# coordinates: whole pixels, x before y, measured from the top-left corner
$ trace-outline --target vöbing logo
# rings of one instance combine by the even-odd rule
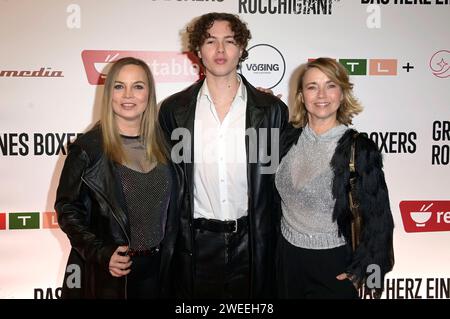
[[[258,44],[248,49],[249,55],[248,59],[243,62],[241,66],[241,72],[255,87],[273,88],[281,82],[285,74],[286,64],[283,56],[279,50],[273,46],[268,44]]]

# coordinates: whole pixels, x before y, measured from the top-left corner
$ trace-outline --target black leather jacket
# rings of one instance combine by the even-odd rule
[[[64,165],[57,191],[55,206],[60,227],[67,234],[72,247],[67,264],[62,293],[62,298],[126,298],[126,276],[118,278],[112,276],[109,272],[109,261],[117,246],[130,244],[129,226],[124,197],[119,179],[114,168],[114,164],[103,154],[101,132],[98,125],[76,140],[69,148],[69,152]],[[176,218],[177,204],[181,199],[182,190],[181,173],[177,171],[176,167],[171,165],[172,169],[173,186],[168,212],[165,233],[170,233],[171,218]],[[160,275],[164,286],[167,281],[167,265],[174,250],[165,249],[174,245],[166,245],[166,238],[162,242],[161,249],[162,257]],[[81,280],[73,277],[81,271]]]
[[[260,158],[254,163],[249,163],[249,140],[246,140],[248,193],[249,242],[250,250],[250,297],[255,298],[274,297],[276,292],[275,285],[275,248],[281,213],[280,202],[274,184],[274,174],[261,174],[261,169],[270,164],[263,164]],[[193,276],[195,272],[193,260],[194,251],[193,236],[193,175],[194,119],[198,93],[205,80],[201,80],[181,92],[173,95],[162,102],[159,114],[160,124],[172,146],[179,142],[170,138],[172,132],[177,128],[187,128],[191,134],[191,156],[190,161],[183,161],[181,165],[185,173],[186,185],[186,194],[178,226],[180,227],[174,255],[173,272],[177,276],[173,278],[176,285],[176,295],[189,298],[193,296]],[[258,148],[258,154],[272,154],[270,143],[271,129],[279,128],[280,135],[279,156],[284,155],[295,138],[289,136],[292,128],[288,121],[288,108],[281,100],[271,95],[263,93],[255,89],[242,75],[241,77],[247,90],[246,123],[246,128],[267,129],[267,140],[262,144],[258,135],[258,144],[250,146]]]

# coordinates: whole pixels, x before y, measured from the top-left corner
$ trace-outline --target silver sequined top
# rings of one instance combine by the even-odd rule
[[[294,246],[311,249],[327,249],[341,246],[346,243],[344,238],[338,236],[338,228],[337,223],[332,221],[332,215],[335,203],[332,194],[332,185],[333,175],[330,163],[338,141],[348,128],[342,125],[335,127],[320,135],[316,134],[307,124],[295,145],[294,145],[283,159],[278,168],[275,179],[275,183],[282,200],[282,211],[281,230],[284,238]]]

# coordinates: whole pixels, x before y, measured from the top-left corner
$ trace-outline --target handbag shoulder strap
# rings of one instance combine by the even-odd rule
[[[354,190],[356,181],[356,173],[355,154],[355,147],[356,139],[359,134],[357,131],[356,133],[354,133],[352,137],[351,148],[350,159],[349,163],[350,179],[350,192],[354,194]],[[353,205],[351,196],[350,197],[351,201],[350,203],[352,208]]]
[[[359,132],[355,132],[352,137],[351,150],[350,161],[349,163],[350,173],[356,173],[355,160],[355,145],[356,139],[359,134]]]
[[[356,139],[359,134],[357,131],[352,137],[351,150],[349,166],[350,172],[350,181],[349,179],[350,186],[349,195],[349,204],[350,208],[353,218],[351,224],[351,233],[352,245],[352,249],[354,252],[359,244],[361,228],[361,216],[358,209],[359,205],[356,195],[356,176],[355,153],[355,143]]]

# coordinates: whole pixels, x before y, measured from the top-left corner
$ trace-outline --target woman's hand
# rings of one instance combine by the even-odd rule
[[[336,279],[340,280],[343,281],[341,280],[346,280],[346,279],[351,281],[350,277],[345,273],[341,273],[340,275],[336,276]],[[359,289],[358,288],[357,284],[352,281],[352,282],[355,287],[355,289]]]
[[[111,257],[109,264],[109,271],[113,277],[121,277],[126,275],[130,273],[131,270],[130,267],[132,263],[129,256],[124,256],[118,253],[126,253],[128,250],[128,246],[119,246],[115,251]]]

